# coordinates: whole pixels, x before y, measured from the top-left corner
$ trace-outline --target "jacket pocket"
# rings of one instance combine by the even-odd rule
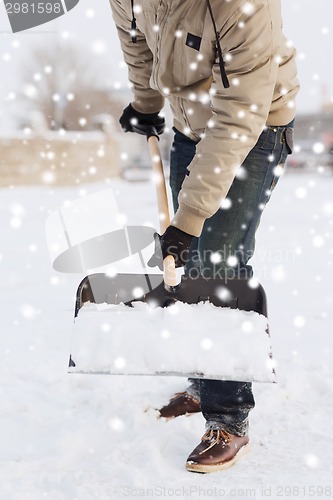
[[[183,36],[175,38],[173,53],[173,75],[174,83],[182,87],[195,84],[207,78],[211,77],[215,54],[215,50],[213,44],[207,40],[199,33],[184,28],[180,30]]]

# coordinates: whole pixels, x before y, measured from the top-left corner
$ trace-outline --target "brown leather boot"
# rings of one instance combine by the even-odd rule
[[[248,436],[236,436],[224,430],[218,429],[210,429],[203,435],[201,443],[192,451],[187,460],[186,465],[187,470],[194,472],[202,472],[200,473],[213,472],[223,470],[233,465],[238,459],[241,456],[247,452],[249,446],[248,444],[249,440]]]
[[[174,418],[178,416],[185,415],[189,415],[195,413],[200,412],[200,401],[192,395],[186,391],[174,394],[175,395],[166,406],[162,407],[159,411],[161,417],[166,418]]]

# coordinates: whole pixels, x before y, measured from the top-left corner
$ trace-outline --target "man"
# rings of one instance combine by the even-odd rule
[[[283,36],[280,6],[280,0],[110,0],[114,17],[133,88],[134,100],[124,111],[120,121],[124,130],[145,133],[145,126],[154,125],[159,133],[163,133],[164,121],[159,115],[167,96],[173,112],[175,136],[171,156],[170,177],[175,213],[170,225],[161,237],[162,255],[174,254],[177,266],[186,263],[186,272],[190,274],[194,265],[199,265],[205,276],[251,277],[253,268],[247,263],[254,251],[255,235],[262,212],[277,182],[288,154],[292,152],[292,136],[295,111],[294,99],[299,87],[296,74],[295,51]],[[187,460],[186,466],[189,471],[206,472],[226,469],[245,451],[248,443],[248,415],[254,404],[251,384],[234,381],[194,380],[188,390],[175,396],[161,411],[162,417],[172,417],[201,410],[206,420],[206,432]],[[191,247],[192,260],[188,262],[188,251]]]

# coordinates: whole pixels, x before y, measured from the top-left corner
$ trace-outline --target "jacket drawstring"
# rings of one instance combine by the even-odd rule
[[[224,88],[229,88],[230,86],[228,78],[226,74],[223,57],[222,51],[220,43],[219,36],[213,14],[212,8],[210,2],[210,0],[206,0],[207,5],[212,22],[215,34],[216,42],[216,47],[218,55],[219,60],[219,64],[221,76],[222,81]]]
[[[218,55],[220,72],[222,81],[224,88],[229,88],[230,86],[228,78],[226,74],[225,68],[222,51],[220,43],[219,36],[216,26],[212,9],[210,2],[210,0],[206,0],[207,5],[208,9],[212,22],[214,30],[216,41],[216,47]],[[137,29],[136,20],[134,12],[134,0],[131,0],[131,10],[132,14],[131,27],[130,35],[131,33],[131,39],[133,43],[137,43]]]
[[[134,12],[134,0],[131,0],[131,9],[132,15],[131,26],[131,30],[130,32],[132,43],[137,43],[137,29],[136,20]]]

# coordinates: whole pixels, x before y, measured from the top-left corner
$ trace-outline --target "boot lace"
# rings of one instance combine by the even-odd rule
[[[217,444],[221,444],[223,448],[224,447],[228,445],[232,438],[232,435],[226,431],[222,429],[208,429],[204,435],[202,437],[202,442],[206,442],[211,444],[207,448],[200,452],[200,454],[206,452]]]

